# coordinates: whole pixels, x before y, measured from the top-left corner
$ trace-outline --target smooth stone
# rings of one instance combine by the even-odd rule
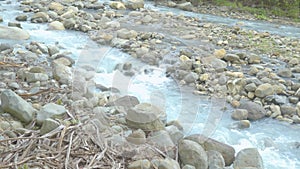
[[[122,9],[126,9],[125,5],[121,2],[116,1],[112,1],[112,3],[111,1],[109,5],[110,7],[110,8],[119,10]]]
[[[16,118],[25,123],[28,123],[32,121],[34,117],[33,117],[36,111],[32,106],[32,105],[27,102],[11,90],[3,90],[1,94],[1,106],[4,111],[7,112]]]
[[[127,141],[132,143],[135,144],[139,145],[140,144],[144,144],[146,141],[146,135],[144,131],[140,129],[133,131],[126,139]]]
[[[12,27],[0,26],[0,39],[5,39],[22,40],[26,40],[30,38],[30,36],[28,32],[22,29],[16,27]]]
[[[159,130],[161,131],[156,131],[151,134],[151,135],[147,137],[147,142],[152,145],[167,153],[171,158],[175,157],[174,147],[176,147],[167,131],[163,130]]]
[[[244,109],[238,109],[234,110],[234,111],[231,115],[232,119],[237,120],[246,120],[248,117],[248,111]]]
[[[134,10],[142,8],[144,8],[144,0],[128,0],[127,2],[126,0],[125,6],[129,9],[133,9]]]
[[[296,113],[296,107],[292,105],[281,105],[280,108],[281,114],[284,115],[295,115]]]
[[[257,149],[255,148],[248,148],[244,149],[237,153],[236,159],[233,166],[234,169],[243,169],[247,167],[252,167],[258,169],[262,169],[264,168],[262,158]]]
[[[208,159],[207,154],[200,144],[190,140],[183,140],[179,143],[178,148],[179,158],[182,163],[182,165],[186,165],[187,164],[195,166],[196,169],[207,169],[208,167]]]
[[[48,133],[60,126],[60,123],[55,120],[51,119],[52,118],[47,118],[43,123],[41,128],[40,130],[40,134],[43,135]]]
[[[145,159],[144,160],[140,160],[136,161],[133,162],[128,165],[128,169],[150,169],[151,167],[151,162],[149,160]]]
[[[193,166],[188,164],[186,165],[184,165],[182,169],[197,169]]]
[[[211,150],[213,151],[209,151],[207,152],[208,158],[208,163],[209,169],[223,169],[225,166],[225,162],[223,157],[221,153],[217,151],[215,151]]]
[[[257,120],[265,117],[266,113],[266,110],[260,105],[256,103],[249,101],[242,101],[240,107],[239,105],[239,109],[246,109],[248,112],[248,119],[251,120]]]
[[[52,67],[52,71],[54,79],[63,84],[70,84],[72,81],[72,71],[71,67],[63,65],[64,64],[61,64],[53,62]]]
[[[292,73],[291,69],[287,68],[283,68],[285,69],[279,69],[277,73],[280,77],[284,77],[288,78],[292,77],[293,74]]]
[[[39,23],[48,22],[49,18],[50,18],[48,14],[44,12],[38,12],[34,14],[31,18],[31,22],[35,23]]]
[[[64,106],[58,105],[54,103],[49,103],[45,105],[41,108],[41,109],[37,114],[37,121],[40,125],[41,124],[48,118],[60,118],[66,114],[66,110]]]
[[[58,21],[54,21],[50,23],[49,24],[49,29],[52,30],[65,30],[64,24]]]
[[[27,17],[28,19],[27,15],[23,14],[19,15],[16,17],[17,22],[18,21],[27,21]]]
[[[255,91],[255,95],[258,97],[262,98],[267,96],[270,95],[274,94],[274,89],[272,85],[268,83],[264,83],[266,84],[259,85]]]
[[[49,78],[47,74],[43,73],[34,73],[26,72],[25,75],[25,80],[30,83],[32,82],[43,81],[47,81]]]
[[[173,142],[173,143],[177,145],[180,139],[181,140],[184,136],[183,132],[179,130],[176,126],[172,125],[170,126],[168,126],[165,128],[171,138]]]

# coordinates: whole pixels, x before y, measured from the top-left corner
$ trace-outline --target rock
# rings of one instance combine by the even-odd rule
[[[42,124],[46,119],[51,118],[60,118],[66,114],[66,110],[64,106],[58,105],[53,103],[49,103],[45,105],[41,108],[41,109],[37,114],[37,123]]]
[[[3,22],[3,18],[4,17],[0,16],[0,23]]]
[[[35,113],[36,111],[32,106],[32,105],[27,102],[11,90],[3,90],[1,94],[1,106],[3,110],[4,111],[10,114],[19,120],[25,123],[28,123],[32,121]]]
[[[208,158],[208,163],[209,169],[223,169],[225,166],[225,162],[221,153],[217,151],[215,151],[211,150],[213,151],[209,151],[207,152]]]
[[[192,10],[193,6],[191,3],[192,2],[184,2],[186,3],[177,4],[177,6],[178,8],[183,10],[190,11]]]
[[[242,101],[240,107],[239,105],[239,109],[246,109],[248,112],[248,119],[251,120],[257,120],[262,118],[265,117],[266,113],[265,109],[260,105],[256,103],[249,101]]]
[[[267,96],[270,95],[274,94],[274,89],[272,85],[268,83],[264,83],[266,84],[259,85],[255,91],[255,95],[258,97],[262,98]]]
[[[133,10],[141,8],[144,8],[144,0],[128,0],[125,5],[128,9],[133,9]]]
[[[244,169],[248,167],[252,167],[256,169],[262,169],[264,168],[262,158],[259,153],[257,149],[255,148],[246,148],[248,149],[244,149],[237,153],[236,159],[233,166],[234,168],[235,169]]]
[[[250,122],[249,120],[241,120],[241,121],[233,123],[234,124],[231,124],[230,128],[235,129],[241,129],[250,128],[251,123]]]
[[[251,64],[257,64],[261,62],[261,57],[255,54],[250,54],[250,56],[248,56],[248,63]]]
[[[144,144],[146,141],[146,136],[144,131],[140,129],[133,131],[126,139],[127,141],[137,145],[140,144]]]
[[[279,69],[277,73],[280,77],[285,77],[289,78],[292,77],[293,74],[292,73],[291,69],[287,68],[283,68],[285,69]]]
[[[19,28],[15,27],[12,27],[0,26],[0,39],[5,39],[22,40],[26,40],[30,38],[30,36],[28,32]]]
[[[60,12],[64,10],[64,7],[61,3],[57,2],[51,2],[48,7],[50,8],[48,9],[58,12]]]
[[[126,9],[125,5],[121,2],[116,1],[112,1],[112,3],[111,1],[109,5],[110,7],[110,8],[119,10],[122,9]]]
[[[142,23],[146,24],[151,22],[153,19],[150,15],[145,15],[147,16],[143,17],[141,21],[142,21]]]
[[[18,83],[14,82],[10,82],[10,84],[9,82],[7,86],[11,89],[19,89],[20,87]]]
[[[248,111],[244,109],[236,109],[231,115],[232,119],[237,120],[246,120],[248,117]]]
[[[226,61],[229,61],[233,63],[239,63],[240,61],[239,56],[235,54],[226,54],[224,58]]]
[[[156,168],[161,169],[180,169],[180,167],[177,161],[174,160],[168,157],[163,160],[154,161],[153,159],[152,163]]]
[[[195,142],[190,140],[183,140],[179,143],[178,148],[179,158],[183,165],[185,165],[187,164],[195,166],[196,169],[207,169],[208,167],[208,158],[206,153],[202,146]]]
[[[127,124],[129,127],[138,129],[139,128],[145,131],[161,130],[164,129],[164,125],[163,121],[165,121],[166,113],[161,110],[155,106],[148,103],[141,103],[130,109],[127,112],[126,120]]]
[[[54,21],[49,24],[49,29],[52,30],[65,30],[64,24],[58,21]]]
[[[128,169],[149,169],[151,168],[151,164],[149,160],[145,159],[144,160],[140,160],[136,161],[133,162],[128,165]]]
[[[17,21],[27,21],[27,17],[28,19],[27,15],[23,14],[19,15],[15,18]]]
[[[47,74],[43,73],[36,73],[26,72],[25,75],[25,80],[30,83],[32,82],[43,81],[47,81],[49,77],[48,76]]]
[[[224,61],[213,56],[214,57],[207,57],[201,58],[201,62],[204,64],[208,64],[212,66],[215,70],[216,68],[216,71],[221,72],[225,70],[227,66],[227,63]]]
[[[185,166],[181,169],[196,169],[194,166],[190,165],[186,164],[188,165],[183,165]]]
[[[218,49],[220,50],[216,50],[215,49],[214,56],[219,59],[223,59],[224,58],[226,54],[226,50],[224,49]]]
[[[106,107],[117,106],[117,107],[120,106],[124,107],[129,108],[133,107],[139,104],[140,103],[138,99],[136,98],[138,97],[132,96],[127,95],[129,96],[124,96],[115,100],[116,101],[110,102],[109,102],[105,105]]]
[[[184,136],[183,134],[176,126],[172,125],[171,126],[167,126],[166,129],[166,130],[169,134],[169,135],[171,138],[173,142],[173,143],[177,145],[179,140],[181,140]]]
[[[124,28],[117,31],[117,37],[120,38],[125,39],[129,39],[136,38],[137,34],[137,32],[133,30],[130,30],[130,31]]]
[[[254,91],[258,88],[257,87],[255,83],[251,83],[249,84],[248,84],[244,87],[247,92],[256,92]]]
[[[62,22],[65,28],[68,29],[73,29],[76,23],[75,19],[71,18],[67,19],[66,19]]]
[[[39,23],[48,22],[49,18],[50,18],[48,14],[44,12],[38,12],[34,14],[31,18],[31,22],[35,23]]]
[[[284,115],[292,115],[296,114],[296,107],[295,107],[291,105],[281,105],[280,108],[281,114]]]
[[[183,80],[187,83],[192,83],[196,82],[196,81],[199,77],[197,73],[193,72],[188,73],[186,76],[185,76]]]
[[[70,84],[72,81],[72,73],[71,68],[62,64],[53,62],[52,65],[52,71],[54,79],[58,81],[63,84]]]
[[[272,104],[271,106],[270,104],[270,109],[272,113],[273,114],[269,117],[273,118],[277,118],[276,117],[281,115],[281,113],[280,106]]]
[[[163,130],[159,130],[161,131],[157,131],[153,132],[149,137],[148,135],[147,141],[150,145],[151,144],[160,149],[163,151],[167,151],[169,155],[175,155],[173,150],[174,150],[175,145],[170,137],[170,136],[167,131]]]
[[[41,128],[40,130],[40,134],[43,135],[48,133],[60,126],[60,123],[55,120],[51,119],[52,118],[47,118],[43,123]]]
[[[221,153],[225,161],[225,165],[228,166],[232,164],[235,158],[235,152],[234,148],[230,146],[207,137],[199,134],[195,134],[187,137],[185,139],[194,141],[199,144],[203,147],[205,151],[209,151],[212,150],[217,151]]]

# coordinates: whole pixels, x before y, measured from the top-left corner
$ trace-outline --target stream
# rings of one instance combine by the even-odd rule
[[[193,88],[186,86],[182,86],[174,79],[166,77],[164,66],[156,67],[150,66],[135,59],[117,49],[99,45],[89,39],[88,35],[80,32],[65,30],[67,31],[55,31],[47,30],[48,26],[45,24],[35,24],[28,22],[22,22],[22,27],[30,33],[31,38],[23,43],[34,41],[43,42],[50,44],[58,43],[61,47],[67,51],[72,51],[71,55],[76,61],[76,67],[87,64],[98,70],[94,77],[95,82],[108,87],[114,87],[120,90],[121,94],[127,94],[137,96],[141,102],[149,102],[162,108],[167,112],[168,120],[179,120],[184,127],[185,135],[200,133],[218,140],[233,146],[237,152],[243,148],[257,147],[263,159],[264,165],[266,169],[281,169],[286,168],[295,169],[300,168],[300,140],[299,135],[300,125],[292,125],[267,118],[259,121],[252,122],[250,128],[241,130],[237,129],[233,129],[229,126],[234,122],[231,118],[231,107],[224,112],[220,109],[225,106],[229,107],[226,103],[224,99],[220,99],[194,95],[192,92]],[[200,14],[159,6],[155,6],[151,3],[147,3],[146,8],[164,12],[171,11],[175,14],[182,14],[187,16],[198,17],[202,20],[209,22],[224,24],[232,26],[239,22],[243,22],[246,29],[251,29],[259,31],[265,31],[275,34],[300,38],[300,28],[289,26],[278,25],[260,21],[248,21],[221,17],[205,14]],[[14,18],[23,12],[18,10],[18,3],[14,1],[9,5],[4,1],[0,1],[0,13],[4,21],[1,25],[7,25],[8,21],[15,21]],[[115,65],[126,62],[131,62],[135,68],[139,73],[131,77],[125,76],[114,69]],[[0,43],[7,43],[18,44],[24,42],[9,40],[0,40]],[[95,57],[95,52],[99,54]]]

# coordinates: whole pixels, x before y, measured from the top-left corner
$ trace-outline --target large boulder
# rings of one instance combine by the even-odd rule
[[[19,120],[25,123],[28,123],[32,121],[35,113],[36,111],[32,106],[31,104],[27,102],[11,90],[4,90],[1,94],[1,106],[3,110],[4,111],[10,114]]]
[[[265,117],[266,115],[266,110],[260,105],[256,103],[249,101],[242,101],[239,107],[239,109],[246,109],[248,112],[248,119],[251,120],[257,120]]]
[[[141,8],[144,8],[144,0],[128,0],[125,4],[125,6],[129,9],[133,9],[133,10]]]
[[[153,131],[160,130],[164,129],[165,124],[164,123],[166,119],[166,113],[161,110],[157,107],[151,104],[147,103],[141,103],[128,110],[127,111],[126,121],[128,126],[132,128],[141,129],[145,131]]]
[[[30,38],[30,36],[28,32],[17,27],[10,27],[4,26],[0,26],[0,39],[5,39],[22,40],[26,40]]]
[[[225,144],[213,139],[207,137],[199,134],[195,134],[187,137],[185,139],[194,141],[195,142],[201,145],[205,150],[206,151],[217,151],[221,153],[225,161],[226,166],[228,166],[232,164],[235,158],[235,152],[234,148],[229,145]]]
[[[252,167],[256,169],[262,169],[264,168],[262,158],[259,153],[257,149],[255,148],[246,148],[248,149],[244,149],[237,153],[236,159],[233,166],[234,168],[235,169],[241,169],[250,168]]]
[[[187,164],[195,166],[196,169],[207,169],[208,167],[208,158],[206,153],[202,146],[195,142],[190,140],[183,140],[179,143],[178,148],[179,158],[183,165],[185,165]]]

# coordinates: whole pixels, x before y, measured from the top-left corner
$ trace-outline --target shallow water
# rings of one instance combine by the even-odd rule
[[[150,102],[166,110],[169,120],[177,119],[183,124],[186,135],[196,133],[201,133],[234,146],[237,152],[241,149],[245,148],[254,147],[258,148],[263,158],[264,164],[266,169],[279,169],[286,168],[295,169],[300,168],[300,149],[298,149],[300,142],[299,134],[300,126],[287,124],[270,119],[266,119],[251,123],[251,128],[243,130],[230,129],[230,125],[233,121],[230,117],[231,109],[224,112],[220,109],[226,105],[224,100],[197,96],[192,94],[192,88],[180,85],[173,79],[165,77],[164,67],[159,68],[146,65],[122,52],[117,49],[104,46],[99,46],[90,40],[86,34],[80,32],[70,31],[53,31],[47,30],[47,24],[40,24],[22,23],[23,28],[29,31],[32,38],[24,42],[38,41],[48,44],[53,44],[57,43],[68,51],[72,52],[72,57],[77,61],[75,65],[88,64],[96,68],[99,72],[95,74],[95,81],[109,87],[117,87],[124,94],[129,94],[137,96],[142,102]],[[6,22],[0,24],[7,24],[7,21],[14,21],[15,16],[20,13],[17,9],[17,3],[6,5],[0,0],[1,14]],[[136,68],[141,71],[130,78],[114,70],[115,65],[127,62],[133,62]],[[207,16],[203,15],[208,21],[212,22],[225,23],[224,19],[208,19],[216,16]],[[292,29],[281,27],[284,30],[300,37],[300,31],[297,32],[297,28]],[[257,27],[256,22],[249,21],[250,29]],[[262,22],[263,28],[270,28],[269,23]],[[228,19],[228,23],[234,24],[240,21]],[[183,13],[187,15],[202,15],[188,12]],[[21,43],[14,41],[8,41],[0,40],[0,42]],[[170,9],[162,7],[156,8],[162,11]],[[244,21],[248,26],[248,21]],[[146,68],[148,73],[144,73]],[[176,9],[171,10],[175,13]],[[147,6],[152,8],[151,4]]]

